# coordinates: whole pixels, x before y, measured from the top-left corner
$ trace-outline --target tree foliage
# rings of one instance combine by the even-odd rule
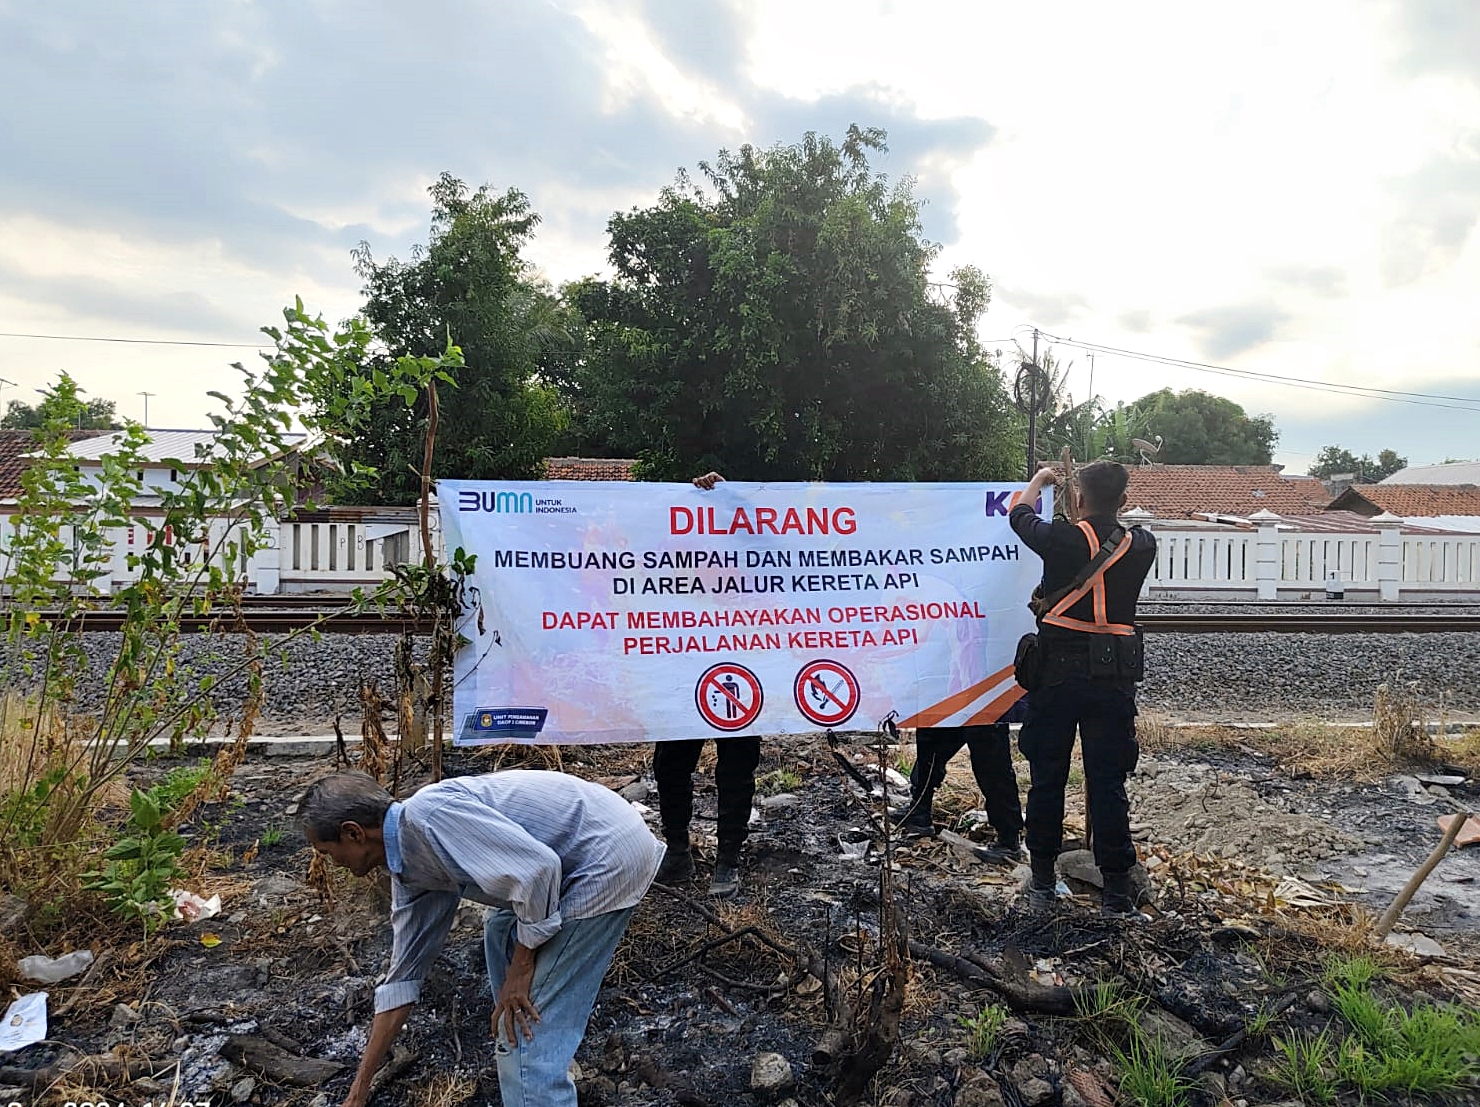
[[[1165,388],[1139,398],[1129,405],[1127,424],[1143,427],[1147,438],[1161,437],[1163,441],[1155,460],[1169,464],[1222,465],[1266,465],[1270,463],[1278,434],[1270,415],[1250,416],[1236,402],[1199,390],[1175,391]]]
[[[454,372],[456,391],[444,393],[440,413],[439,472],[470,479],[522,479],[535,477],[563,427],[564,414],[554,383],[568,367],[573,327],[570,313],[547,287],[532,278],[521,254],[539,220],[517,189],[494,195],[485,185],[475,191],[446,172],[431,186],[432,216],[428,245],[415,248],[409,261],[375,261],[366,242],[355,252],[357,270],[364,282],[364,315],[378,343],[362,367],[362,375],[378,385],[393,359],[454,343],[463,351],[464,364]],[[336,493],[345,502],[411,503],[419,493],[422,440],[428,413],[424,396],[408,407],[398,405],[378,411],[339,447],[343,467],[370,466],[381,473],[376,486],[360,495]]]
[[[54,386],[43,391],[43,399],[34,406],[18,400],[10,400],[0,426],[7,429],[39,429],[64,412],[69,426],[79,429],[112,430],[123,429],[116,416],[116,402],[99,398],[84,401],[75,380],[63,370]]]
[[[919,208],[909,182],[892,185],[868,165],[869,153],[886,150],[883,132],[854,126],[840,145],[811,133],[797,144],[760,150],[747,146],[701,165],[702,185],[682,173],[652,206],[617,214],[608,223],[614,280],[586,280],[567,287],[566,294],[587,323],[571,387],[575,441],[591,452],[640,457],[645,476],[678,480],[710,467],[742,480],[986,479],[1015,473],[1013,421],[998,369],[976,343],[975,328],[990,299],[990,282],[975,268],[958,269],[945,289],[933,287],[928,273],[936,248],[922,239]]]
[[[1406,467],[1409,460],[1390,449],[1381,450],[1375,460],[1369,455],[1357,456],[1350,451],[1337,445],[1327,445],[1320,449],[1307,473],[1322,480],[1328,480],[1337,475],[1352,474],[1358,484],[1376,483]]]

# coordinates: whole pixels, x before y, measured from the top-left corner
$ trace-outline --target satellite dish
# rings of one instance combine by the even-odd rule
[[[1152,458],[1158,454],[1163,444],[1163,437],[1157,434],[1154,444],[1140,438],[1132,438],[1131,443],[1132,447],[1140,454],[1143,465],[1150,465]]]

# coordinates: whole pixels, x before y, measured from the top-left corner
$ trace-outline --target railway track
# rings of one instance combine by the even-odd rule
[[[1315,633],[1320,634],[1383,633],[1480,632],[1480,608],[1459,608],[1452,611],[1425,605],[1408,605],[1387,610],[1344,611],[1309,607],[1279,611],[1233,611],[1165,610],[1165,603],[1159,609],[1143,613],[1139,620],[1148,633]],[[324,633],[369,634],[430,633],[430,624],[393,613],[336,609],[319,597],[259,597],[244,605],[242,610],[182,617],[181,630],[191,633],[225,633],[245,631],[260,634],[284,634],[313,627]],[[122,612],[100,608],[70,622],[68,630],[84,632],[107,632],[122,629]],[[55,621],[55,613],[41,613],[42,622]]]

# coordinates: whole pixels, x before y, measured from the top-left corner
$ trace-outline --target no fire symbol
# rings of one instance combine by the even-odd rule
[[[820,726],[834,728],[848,721],[858,709],[861,700],[860,687],[854,674],[845,666],[829,660],[817,660],[806,665],[798,673],[794,688],[796,704],[805,717]]]
[[[743,666],[733,663],[720,663],[706,670],[696,685],[695,698],[699,714],[711,726],[724,731],[739,731],[747,728],[758,718],[763,704],[762,685],[753,672]]]

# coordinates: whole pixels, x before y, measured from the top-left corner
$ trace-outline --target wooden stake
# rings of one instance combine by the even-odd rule
[[[1079,519],[1078,507],[1074,474],[1074,465],[1070,446],[1064,446],[1061,455],[1061,464],[1064,475],[1064,502],[1063,509],[1065,517],[1072,523],[1077,523]]]
[[[1471,812],[1467,810],[1457,814],[1438,845],[1395,898],[1393,902],[1378,922],[1373,932],[1373,937],[1380,942],[1386,938],[1421,885],[1450,849],[1461,829],[1471,816]]]

